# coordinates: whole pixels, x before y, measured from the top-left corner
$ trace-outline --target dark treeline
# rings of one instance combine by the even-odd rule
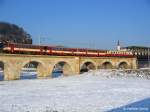
[[[12,24],[4,22],[0,22],[0,41],[9,41],[17,43],[32,44],[32,40],[30,35],[24,31],[24,29],[14,24]]]

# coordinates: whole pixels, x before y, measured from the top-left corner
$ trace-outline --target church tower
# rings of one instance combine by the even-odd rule
[[[121,49],[119,40],[118,39],[117,46],[117,50],[120,51],[120,49]]]

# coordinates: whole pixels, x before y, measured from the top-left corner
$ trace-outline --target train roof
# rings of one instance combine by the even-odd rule
[[[26,45],[40,47],[51,47],[60,48],[64,49],[62,48],[67,49],[74,49],[87,50],[97,51],[101,51],[105,52],[109,50],[96,49],[88,48],[82,48],[68,47],[60,45],[42,45],[32,44],[28,44],[16,43],[8,42],[10,43],[18,45]]]

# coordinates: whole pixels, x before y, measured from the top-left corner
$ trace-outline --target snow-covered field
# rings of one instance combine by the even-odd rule
[[[112,109],[132,103],[150,97],[150,80],[142,78],[130,77],[112,77],[113,72],[100,71],[102,72],[95,72],[85,73],[81,75],[70,76],[68,77],[62,77],[50,79],[23,80],[11,81],[0,81],[0,112],[95,112],[108,111]],[[148,110],[146,112],[150,111],[148,106]]]

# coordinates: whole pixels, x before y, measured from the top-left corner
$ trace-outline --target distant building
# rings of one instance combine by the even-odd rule
[[[137,61],[139,69],[140,68],[150,67],[150,47],[138,46],[130,46],[126,47],[122,47],[121,50],[131,51],[136,57],[137,55]]]

